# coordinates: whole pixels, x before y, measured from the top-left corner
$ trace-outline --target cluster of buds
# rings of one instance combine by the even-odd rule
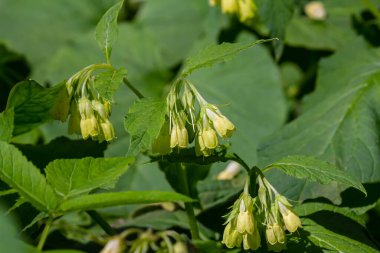
[[[224,231],[223,242],[228,248],[240,247],[242,243],[245,250],[250,249],[255,250],[260,247],[261,243],[260,238],[260,233],[258,229],[262,228],[265,232],[265,236],[268,249],[272,251],[279,252],[286,249],[286,230],[292,233],[296,231],[301,226],[301,222],[299,218],[292,209],[292,206],[284,196],[280,195],[270,183],[261,174],[258,178],[259,188],[257,197],[253,198],[248,194],[249,180],[248,180],[244,191],[233,206],[227,220],[227,225]]]
[[[200,94],[194,86],[187,80],[183,80],[182,82],[178,82],[173,85],[167,97],[167,119],[162,128],[159,135],[153,144],[152,149],[152,153],[166,154],[170,153],[173,148],[186,148],[195,138],[195,146],[196,154],[200,156],[207,156],[211,155],[219,144],[218,135],[222,138],[230,138],[235,130],[235,127],[228,118],[224,116],[216,106],[207,102]]]
[[[109,239],[101,253],[116,253],[129,252],[133,253],[140,252],[142,253],[147,252],[162,252],[183,253],[188,253],[187,245],[184,238],[181,235],[174,231],[169,230],[167,231],[161,231],[156,233],[149,229],[146,231],[140,229],[132,228],[126,230],[122,233]],[[129,242],[129,237],[134,238]]]
[[[220,4],[223,13],[234,14],[236,14],[241,22],[244,22],[251,19],[255,16],[256,10],[257,8],[254,2],[254,0],[209,0],[209,5],[214,6]]]
[[[96,76],[92,75],[93,71],[102,68],[107,68],[112,67],[109,65],[92,65],[85,68],[72,76],[66,83],[67,92],[70,98],[70,107],[69,114],[70,112],[69,125],[69,135],[74,133],[82,135],[83,139],[88,139],[89,137],[94,140],[98,140],[99,142],[106,141],[108,142],[115,138],[115,134],[114,129],[109,119],[111,111],[111,106],[110,101],[100,96],[93,86]]]
[[[223,235],[223,243],[229,248],[240,247],[243,242],[243,248],[246,250],[250,249],[255,250],[259,248],[261,243],[260,235],[257,224],[257,220],[254,215],[255,203],[257,199],[255,197],[254,199],[246,192],[244,192],[233,205],[232,210],[228,216],[227,223]]]

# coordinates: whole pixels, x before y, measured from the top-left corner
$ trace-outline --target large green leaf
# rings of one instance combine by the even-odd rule
[[[127,192],[120,192],[104,193],[88,195],[81,196],[71,199],[65,201],[61,204],[60,208],[63,212],[67,212],[79,210],[89,210],[99,208],[122,205],[139,204],[145,204],[176,201],[185,202],[190,202],[195,201],[190,198],[186,196],[174,192],[154,191],[129,191]]]
[[[114,94],[122,82],[124,77],[127,75],[127,71],[124,67],[119,69],[110,69],[100,73],[96,76],[94,83],[94,87],[100,95],[110,101],[113,101],[113,98]]]
[[[243,159],[249,163],[253,163],[257,160],[256,153],[256,149],[259,141],[264,137],[270,134],[281,126],[285,120],[286,114],[286,108],[279,71],[268,51],[263,46],[259,45],[249,49],[226,64],[219,64],[210,69],[200,69],[189,76],[189,78],[208,102],[219,105],[221,112],[235,124],[237,130],[233,135],[231,139],[231,151],[239,154]],[[256,39],[251,36],[246,34],[238,41],[252,41]]]
[[[104,53],[108,63],[112,51],[112,47],[117,38],[118,33],[117,20],[119,12],[123,4],[123,0],[120,0],[114,5],[103,15],[96,28],[96,39],[100,47]]]
[[[234,58],[238,53],[255,45],[260,44],[266,42],[273,41],[271,40],[257,40],[257,41],[246,43],[229,43],[225,42],[219,45],[212,45],[205,48],[196,53],[197,54],[192,55],[186,59],[184,67],[181,73],[183,77],[190,75],[193,71],[201,68],[210,67],[215,64],[219,63],[226,62]]]
[[[48,164],[45,170],[48,181],[59,195],[62,195],[65,199],[79,195],[88,193],[93,190],[99,188],[108,188],[114,186],[117,180],[128,168],[128,166],[135,160],[132,158],[94,158],[89,157],[81,159],[58,159]]]
[[[297,178],[303,178],[309,181],[313,181],[318,182],[322,184],[327,184],[331,182],[335,182],[349,187],[353,187],[361,191],[366,194],[366,190],[360,182],[348,173],[338,169],[337,167],[324,161],[316,159],[312,157],[300,156],[288,156],[277,161],[265,167],[262,171],[266,171],[273,168],[281,169],[283,171],[287,174]]]
[[[13,134],[18,135],[27,132],[51,118],[50,111],[53,107],[60,91],[64,89],[64,85],[58,85],[51,88],[44,88],[36,82],[32,80],[28,80],[19,83],[13,88],[9,96],[7,104],[7,109],[12,108],[14,109],[14,127]]]
[[[177,64],[187,56],[196,40],[200,38],[205,30],[202,23],[209,9],[207,1],[199,0],[161,0],[159,1],[148,1],[143,5],[136,18],[136,22],[146,29],[152,36],[163,55],[166,63],[170,66]]]
[[[0,141],[0,178],[11,187],[15,189],[20,195],[22,197],[38,209],[42,211],[47,211],[52,210],[57,207],[59,198],[54,192],[50,185],[46,181],[45,177],[41,173],[39,169],[26,159],[18,149],[11,145],[4,142]]]
[[[281,56],[283,49],[283,44],[284,44],[283,40],[285,36],[285,30],[288,24],[291,19],[293,12],[293,0],[284,0],[280,1],[276,0],[256,0],[257,5],[259,10],[260,17],[267,26],[269,28],[271,36],[279,37],[280,41],[278,42],[274,42],[275,46],[276,58],[279,58]]]
[[[132,155],[136,154],[140,151],[146,150],[150,148],[153,141],[157,137],[162,126],[164,122],[166,113],[166,101],[162,99],[145,98],[138,101],[130,107],[129,111],[125,119],[125,126],[126,130],[131,136],[131,142],[128,153]]]
[[[23,54],[24,54],[33,67],[33,78],[42,82],[47,80],[46,71],[50,66],[50,59],[61,47],[70,43],[76,38],[81,36],[87,31],[92,30],[92,39],[94,42],[94,34],[93,29],[99,19],[114,0],[109,1],[99,0],[83,0],[79,1],[75,0],[55,1],[36,0],[32,1],[24,0],[0,0],[0,29],[2,32],[0,36],[1,40],[7,42],[10,47]],[[50,82],[55,82],[60,80],[49,79]],[[96,53],[100,54],[99,49]]]
[[[259,153],[262,166],[288,155],[307,155],[316,157],[334,164],[341,169],[354,176],[362,182],[375,182],[380,180],[380,151],[377,141],[380,137],[378,132],[380,109],[377,105],[380,94],[380,79],[377,73],[380,56],[380,50],[369,48],[363,40],[359,39],[342,49],[332,56],[322,61],[320,67],[317,90],[306,100],[305,110],[302,115],[269,138],[262,144]],[[288,178],[282,178],[278,173],[274,173],[271,177],[284,191],[291,190],[293,198],[302,199],[324,195],[334,192],[339,192],[337,188],[328,190],[316,189],[314,185]]]
[[[13,121],[14,123],[14,113],[13,108],[10,108],[1,113],[0,114],[0,141],[2,141],[9,142],[12,136],[12,134],[14,126]]]
[[[366,222],[366,218],[362,215],[357,214],[352,208],[346,207],[341,207],[330,204],[322,203],[311,202],[309,203],[305,203],[301,205],[297,205],[294,209],[299,216],[307,216],[314,213],[322,211],[327,211],[337,213],[345,216],[357,222],[363,226],[365,226]]]
[[[342,235],[337,234],[323,227],[318,225],[311,220],[307,219],[302,219],[303,229],[311,234],[308,235],[308,239],[316,245],[330,252],[355,253],[359,252],[368,253],[378,253],[379,251],[365,244]]]

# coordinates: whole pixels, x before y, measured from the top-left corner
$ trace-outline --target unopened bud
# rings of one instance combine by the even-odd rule
[[[177,146],[180,148],[186,148],[188,145],[188,134],[186,128],[182,126],[183,127],[177,126],[179,125],[174,125],[171,131],[170,143],[170,147],[173,148]]]
[[[111,121],[106,120],[106,121],[100,124],[102,131],[103,136],[106,141],[108,142],[115,138],[114,128],[110,122]]]
[[[256,7],[253,1],[254,0],[240,0],[239,3],[239,18],[241,22],[243,22],[254,17],[256,9]]]
[[[248,209],[245,205],[243,198],[240,203],[240,208],[239,213],[237,218],[236,227],[237,231],[242,234],[247,233],[252,234],[254,231],[254,219],[253,215]]]
[[[216,113],[210,109],[206,109],[206,113],[212,122],[215,129],[219,135],[223,138],[230,138],[235,130],[235,127],[229,119],[224,116],[219,114],[220,113]]]
[[[122,238],[118,236],[114,236],[116,237],[111,238],[107,243],[103,249],[102,249],[100,253],[120,253],[124,252],[125,246],[124,242]]]
[[[93,100],[91,101],[92,107],[96,112],[97,112],[101,119],[102,118],[104,120],[108,119],[108,114],[106,109],[104,105],[97,100]]]
[[[209,128],[208,130],[205,130],[201,132],[200,136],[203,140],[203,141],[205,148],[210,149],[214,149],[216,148],[218,144],[218,140],[215,132],[213,129]]]
[[[277,241],[274,231],[273,227],[270,225],[268,225],[266,229],[266,238],[267,242],[271,245],[275,245],[273,244],[277,243]]]
[[[304,9],[305,13],[310,19],[317,20],[325,20],[326,18],[326,11],[324,6],[322,2],[318,1],[312,1],[307,4],[306,4]]]
[[[80,126],[83,139],[87,139],[89,136],[94,137],[95,137],[99,134],[97,121],[96,121],[95,117],[91,117],[84,119],[82,118],[80,122]]]
[[[93,114],[92,106],[90,100],[86,97],[82,96],[78,101],[78,106],[80,114],[82,118],[89,118],[94,115]]]
[[[223,239],[222,243],[223,243],[229,248],[240,247],[242,240],[243,239],[241,234],[236,230],[232,227],[231,223],[228,223],[224,230]]]
[[[221,0],[221,4],[222,12],[225,13],[237,13],[239,9],[239,7],[237,1],[238,0]]]
[[[244,250],[246,250],[250,249],[255,250],[259,248],[261,243],[260,235],[259,232],[256,226],[254,233],[252,234],[244,234],[243,237],[243,246]]]
[[[178,241],[174,244],[173,251],[173,253],[187,253],[188,251],[186,244],[182,242]]]

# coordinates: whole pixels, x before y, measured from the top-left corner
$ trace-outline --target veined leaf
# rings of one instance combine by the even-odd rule
[[[19,83],[15,86],[13,88],[9,96],[7,104],[7,109],[14,108],[14,127],[13,134],[18,135],[29,131],[35,127],[43,123],[50,118],[50,111],[54,105],[57,97],[60,92],[66,86],[62,85],[58,85],[51,88],[44,88],[36,82],[32,80],[28,80]]]
[[[320,203],[308,202],[310,203],[305,203],[301,205],[297,205],[294,209],[299,216],[307,216],[314,213],[321,211],[327,211],[337,213],[345,216],[357,222],[363,226],[365,226],[366,220],[364,216],[358,214],[350,208],[348,207],[342,207],[331,205],[333,204]]]
[[[9,142],[12,136],[12,134],[14,126],[13,122],[14,120],[14,112],[12,108],[10,108],[1,113],[0,114],[0,141],[2,141]]]
[[[113,101],[113,96],[116,91],[122,82],[124,77],[127,75],[127,71],[125,68],[115,69],[112,68],[98,74],[97,74],[95,78],[94,87],[100,95],[110,101]]]
[[[106,188],[113,187],[117,180],[123,173],[127,171],[128,167],[135,159],[131,157],[127,158],[94,158],[88,157],[81,159],[58,159],[48,164],[45,170],[48,182],[49,182],[57,193],[66,199],[74,196],[87,193],[97,188]]]
[[[145,204],[176,201],[185,202],[193,202],[194,200],[188,197],[175,192],[153,191],[129,191],[127,192],[122,192],[102,193],[98,194],[86,195],[64,201],[61,205],[60,208],[63,212],[67,212],[79,210],[89,210],[106,207],[123,205],[136,204]]]
[[[17,190],[19,194],[39,210],[44,211],[53,210],[58,204],[58,197],[54,192],[50,185],[46,181],[45,177],[41,173],[33,164],[26,159],[18,149],[11,145],[4,142],[0,141],[0,178],[11,187]]]
[[[112,47],[113,43],[117,40],[118,31],[117,22],[118,14],[123,4],[123,0],[120,0],[114,5],[103,15],[96,28],[96,39],[100,47],[103,51],[108,62],[111,55]]]
[[[260,44],[266,42],[272,41],[275,39],[269,39],[267,40],[258,40],[253,42],[245,43],[227,43],[225,42],[219,45],[212,45],[200,51],[194,55],[186,59],[184,67],[181,74],[185,77],[191,74],[195,70],[202,68],[209,67],[217,63],[226,62],[232,59],[236,54],[257,44]]]
[[[335,166],[324,161],[316,159],[312,157],[300,156],[288,156],[280,160],[265,167],[262,171],[267,171],[268,169],[275,168],[280,169],[289,175],[293,176],[297,178],[303,178],[309,181],[313,181],[318,182],[322,184],[327,184],[334,181],[346,186],[353,187],[361,191],[366,194],[366,191],[362,184],[347,172],[340,170]]]
[[[265,165],[288,155],[302,155],[315,156],[333,164],[357,178],[363,183],[376,182],[380,180],[380,148],[378,144],[379,134],[380,106],[379,108],[380,84],[379,67],[380,49],[372,49],[360,38],[321,62],[316,91],[305,100],[305,111],[295,120],[268,138],[261,146],[259,152],[260,164]],[[281,191],[287,191],[293,189],[300,189],[292,194],[291,198],[303,199],[311,197],[326,196],[326,193],[339,192],[338,189],[333,189],[321,191],[307,183],[287,178],[283,178],[274,172],[270,180],[278,180],[278,184],[282,187]]]
[[[166,110],[166,101],[160,99],[146,98],[138,101],[130,107],[129,111],[125,119],[125,128],[127,132],[131,135],[131,143],[127,154],[133,155],[137,154],[139,151],[143,151],[149,149],[154,140],[158,135],[163,124],[165,120]]]
[[[330,250],[335,252],[348,253],[355,253],[359,252],[364,253],[378,253],[379,251],[365,244],[342,235],[337,234],[323,227],[318,225],[310,219],[302,219],[303,229],[310,233],[308,237],[315,245],[325,249]]]

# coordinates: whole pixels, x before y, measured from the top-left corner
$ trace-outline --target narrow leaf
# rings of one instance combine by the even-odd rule
[[[118,31],[117,22],[118,14],[123,4],[123,1],[119,1],[114,5],[103,15],[96,28],[96,39],[100,47],[104,53],[108,63],[111,54],[112,48],[113,43],[117,40]]]
[[[13,87],[9,96],[7,104],[7,110],[13,107],[14,111],[14,126],[13,135],[18,135],[27,132],[51,118],[50,112],[54,105],[57,97],[60,92],[66,86],[62,85],[58,85],[51,88],[46,88],[40,85],[36,82],[32,80],[28,80],[19,83]]]
[[[98,188],[104,188],[113,187],[119,177],[128,170],[128,165],[134,161],[134,158],[94,158],[89,157],[81,159],[63,159],[55,160],[47,165],[45,170],[48,182],[49,182],[57,193],[65,198],[67,198],[82,194],[86,194],[91,191]]]
[[[161,99],[146,98],[138,101],[130,107],[129,111],[125,119],[125,128],[127,132],[131,135],[131,143],[129,149],[128,154],[133,155],[137,154],[139,151],[143,151],[149,149],[154,140],[158,135],[163,124],[165,120],[166,110],[166,102]]]
[[[200,51],[194,55],[189,57],[185,62],[184,67],[182,71],[182,77],[185,77],[192,73],[195,70],[206,67],[209,67],[217,63],[226,62],[232,59],[238,53],[255,45],[275,40],[276,39],[269,39],[267,40],[258,40],[254,42],[244,43],[223,43],[219,45],[213,45],[206,48]]]
[[[0,141],[0,179],[19,192],[19,194],[39,210],[44,211],[48,211],[54,209],[58,204],[58,198],[51,187],[46,181],[45,177],[41,173],[39,169],[26,159],[18,149],[11,145],[4,142]]]
[[[94,83],[94,87],[100,95],[110,101],[113,101],[113,96],[116,91],[121,83],[122,83],[123,78],[127,75],[127,70],[124,68],[116,69],[112,68],[100,73],[96,75]]]
[[[318,225],[311,220],[307,219],[302,219],[302,223],[304,226],[304,230],[310,233],[308,237],[315,245],[324,249],[336,252],[347,253],[355,253],[359,252],[364,253],[378,253],[379,251],[365,244],[342,235],[337,234],[323,227]]]
[[[60,207],[60,209],[64,212],[74,211],[79,210],[89,210],[99,208],[114,206],[134,204],[147,204],[165,202],[179,201],[184,202],[192,202],[193,200],[188,197],[174,192],[154,191],[130,191],[126,192],[122,192],[102,193],[98,194],[86,195],[64,201]]]
[[[8,109],[1,113],[0,114],[0,141],[2,141],[9,142],[12,137],[12,134],[14,126],[13,121],[14,123],[14,113],[13,109]]]
[[[302,156],[289,156],[267,166],[263,170],[265,171],[271,168],[276,168],[280,169],[287,174],[291,176],[321,183],[322,184],[327,184],[331,182],[337,182],[343,185],[356,188],[366,194],[366,191],[361,183],[347,172],[340,170],[335,166],[326,162],[312,157]]]

